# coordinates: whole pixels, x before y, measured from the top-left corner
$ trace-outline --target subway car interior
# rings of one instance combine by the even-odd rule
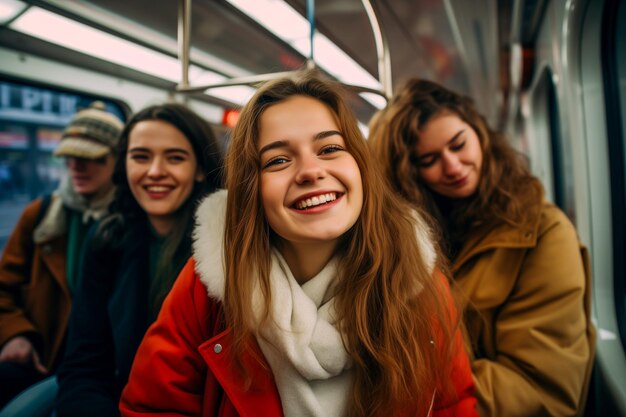
[[[65,170],[64,162],[51,155],[73,113],[97,99],[123,120],[145,106],[169,100],[184,102],[208,120],[226,145],[241,106],[252,96],[256,83],[305,67],[316,67],[350,88],[349,103],[366,137],[371,116],[384,107],[396,88],[410,77],[426,78],[471,97],[492,126],[503,132],[527,159],[532,171],[544,184],[547,199],[559,206],[576,227],[581,242],[590,249],[593,281],[592,316],[597,332],[596,358],[586,405],[586,416],[626,416],[626,1],[620,0],[188,0],[154,2],[148,0],[0,0],[0,252],[27,202],[54,190]]]

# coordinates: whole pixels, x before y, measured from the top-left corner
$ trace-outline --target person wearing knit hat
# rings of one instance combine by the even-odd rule
[[[62,353],[73,293],[76,286],[77,271],[82,255],[81,249],[83,241],[91,224],[106,215],[115,190],[111,179],[114,168],[116,148],[124,124],[121,120],[106,110],[103,102],[95,102],[87,108],[77,112],[65,129],[53,155],[66,158],[67,173],[56,190],[51,194],[35,200],[26,207],[5,247],[0,263],[0,388],[0,409],[21,391],[56,371]]]

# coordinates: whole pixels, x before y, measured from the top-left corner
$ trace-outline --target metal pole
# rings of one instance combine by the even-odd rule
[[[309,39],[310,43],[310,52],[307,64],[309,66],[314,63],[314,37],[316,28],[315,25],[315,0],[306,0],[306,9],[307,19],[309,23],[310,29]]]
[[[190,37],[191,29],[191,0],[179,0],[178,19],[178,54],[182,64],[182,79],[179,87],[187,88],[189,85]]]
[[[366,11],[372,30],[375,39],[375,43],[377,54],[378,76],[384,96],[389,100],[392,96],[393,92],[392,77],[391,63],[389,47],[387,40],[384,33],[381,29],[376,13],[370,1],[371,0],[362,0],[362,3]]]

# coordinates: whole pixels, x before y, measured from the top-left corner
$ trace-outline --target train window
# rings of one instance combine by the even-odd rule
[[[607,104],[607,125],[609,141],[612,206],[614,231],[613,243],[614,249],[614,274],[616,278],[614,284],[617,317],[618,324],[623,345],[626,346],[626,258],[623,256],[626,250],[626,222],[624,218],[626,211],[626,76],[626,22],[626,3],[618,2],[607,7],[609,29],[605,33],[607,47],[604,51],[605,83],[605,93]]]
[[[560,207],[576,225],[572,157],[571,145],[562,136],[560,114],[557,92],[553,79],[553,73],[549,67],[545,67],[532,90],[532,114],[530,122],[533,126],[533,132],[534,142],[529,143],[530,158],[534,165],[532,167],[533,171],[542,181],[546,190],[546,197]]]
[[[0,78],[0,253],[21,214],[28,202],[40,195],[51,192],[55,189],[65,170],[64,161],[51,155],[60,140],[63,129],[75,112],[87,106],[95,100],[102,100],[109,110],[122,119],[126,119],[125,105],[114,100],[100,97],[36,85],[13,79]]]
[[[562,144],[561,129],[559,119],[559,110],[556,90],[550,78],[546,85],[547,114],[549,119],[548,127],[549,129],[549,136],[551,151],[551,159],[552,165],[553,177],[554,202],[572,218],[573,215],[565,204],[565,184],[568,177],[564,171],[564,161],[567,159],[564,154],[564,148]]]

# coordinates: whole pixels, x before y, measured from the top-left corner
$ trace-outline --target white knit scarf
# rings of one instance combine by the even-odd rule
[[[351,375],[349,371],[351,360],[344,347],[340,333],[337,329],[332,295],[337,273],[337,263],[334,258],[314,277],[301,286],[295,279],[284,259],[275,249],[272,255],[272,266],[270,276],[271,295],[270,320],[265,324],[257,328],[257,339],[260,347],[272,370],[281,399],[283,410],[286,417],[303,417],[340,416],[344,415]],[[253,304],[256,322],[259,323],[265,301],[258,285],[253,292]]]

